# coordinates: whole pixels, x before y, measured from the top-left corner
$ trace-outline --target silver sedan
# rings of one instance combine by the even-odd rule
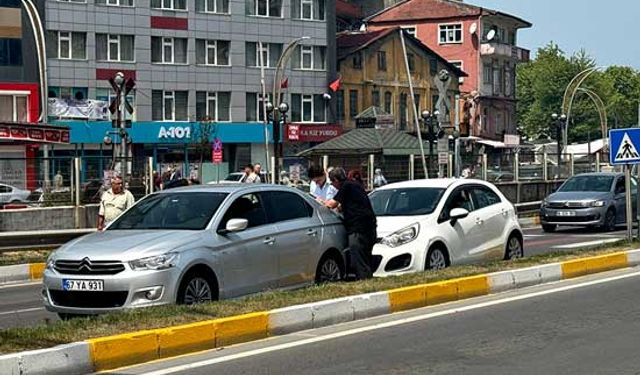
[[[319,205],[309,196],[295,189],[274,185],[214,185],[180,188],[159,192],[146,197],[124,213],[103,231],[85,236],[64,245],[49,257],[44,275],[43,300],[47,309],[58,313],[64,318],[74,314],[93,314],[129,308],[176,303],[189,304],[239,296],[275,288],[287,288],[343,279],[346,267],[345,255],[346,235],[340,219],[334,213]]]

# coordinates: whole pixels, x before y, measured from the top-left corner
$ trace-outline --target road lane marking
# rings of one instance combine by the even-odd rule
[[[251,350],[244,352],[230,355],[177,366],[145,373],[147,375],[166,375],[190,370],[249,357],[292,348],[367,332],[406,324],[439,317],[508,303],[562,292],[629,278],[640,276],[640,270],[632,273],[579,283],[547,290],[539,291],[511,297],[479,303],[411,317],[372,325],[310,338],[265,348]],[[110,372],[115,372],[119,370],[111,370]]]
[[[31,286],[35,285],[42,284],[42,282],[40,279],[39,281],[27,282],[23,283],[19,283],[13,284],[14,283],[4,285],[0,285],[0,290],[3,289],[20,287],[27,286]]]
[[[6,315],[23,313],[28,312],[30,312],[44,310],[46,309],[43,307],[39,307],[37,308],[32,308],[17,310],[2,312],[0,312],[0,316]]]
[[[612,239],[602,240],[585,242],[568,244],[555,246],[552,248],[557,249],[571,249],[584,247],[597,246],[615,242],[618,242],[624,240],[623,238],[614,238]]]

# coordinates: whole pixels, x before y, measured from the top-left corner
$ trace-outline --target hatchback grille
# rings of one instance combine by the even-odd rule
[[[92,261],[88,258],[83,259],[78,261],[72,260],[57,260],[54,265],[55,270],[63,274],[80,275],[113,275],[122,272],[125,268],[121,261]]]
[[[587,208],[586,204],[584,202],[576,201],[574,202],[568,201],[566,202],[549,202],[548,207],[553,208],[559,209],[564,208]]]
[[[49,290],[50,295],[52,300],[55,305],[63,307],[88,308],[107,308],[122,307],[125,303],[128,295],[128,291],[102,292],[72,291]]]

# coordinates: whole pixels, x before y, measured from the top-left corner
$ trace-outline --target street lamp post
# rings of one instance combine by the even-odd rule
[[[273,139],[274,147],[273,152],[276,161],[273,166],[274,183],[279,183],[280,176],[279,172],[282,168],[283,162],[283,145],[281,141],[281,127],[286,125],[287,112],[289,111],[289,105],[285,102],[281,102],[277,108],[282,120],[280,122],[276,115],[275,108],[271,102],[268,102],[265,107],[267,112],[268,120],[272,122],[273,130]]]
[[[440,114],[439,111],[435,111],[432,113],[425,109],[421,114],[422,119],[425,127],[427,131],[427,136],[429,143],[429,162],[430,166],[432,165],[433,153],[433,147],[436,139],[440,138],[442,135],[442,130],[439,125],[438,118]],[[426,176],[427,179],[430,176]],[[436,128],[438,129],[436,133]]]
[[[551,115],[553,122],[553,124],[556,128],[557,153],[557,177],[560,178],[560,172],[562,160],[562,147],[563,143],[562,140],[564,132],[563,131],[567,119],[566,115],[563,114],[559,116],[556,112]]]

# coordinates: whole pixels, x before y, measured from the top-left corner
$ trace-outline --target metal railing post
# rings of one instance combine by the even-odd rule
[[[327,155],[323,155],[322,158],[322,162],[323,170],[326,172],[329,166],[329,156]]]
[[[569,176],[567,177],[570,177],[574,175],[574,154],[569,154]]]
[[[374,170],[375,157],[374,153],[369,155],[368,166],[368,185],[370,190],[373,190]]]
[[[517,183],[519,180],[519,153],[516,152],[514,155],[514,179]]]
[[[153,157],[148,157],[147,160],[148,177],[149,185],[149,194],[152,194],[154,191],[154,184],[155,184],[153,171],[154,161]],[[202,173],[202,171],[199,172]]]
[[[486,154],[483,154],[482,157],[482,179],[486,181],[488,177],[488,158]]]
[[[277,157],[273,156],[271,158],[271,166],[273,166],[271,170],[271,181],[273,184],[277,184],[276,167],[275,169],[276,163],[276,158]]]
[[[453,155],[450,154],[448,159],[447,172],[447,176],[450,178],[454,177],[453,176]]]
[[[414,180],[415,178],[415,174],[414,176],[415,170],[415,156],[414,154],[410,154],[409,157],[409,180]]]
[[[75,206],[80,206],[81,202],[80,191],[80,182],[81,162],[81,158],[77,157],[75,159],[74,157],[73,174],[74,178],[73,181],[75,200],[74,198]]]
[[[544,152],[543,153],[543,179],[544,181],[548,181],[548,175],[547,162],[547,158],[548,156],[546,151]]]
[[[596,153],[595,168],[595,172],[600,172],[601,167],[600,164],[600,152]]]

